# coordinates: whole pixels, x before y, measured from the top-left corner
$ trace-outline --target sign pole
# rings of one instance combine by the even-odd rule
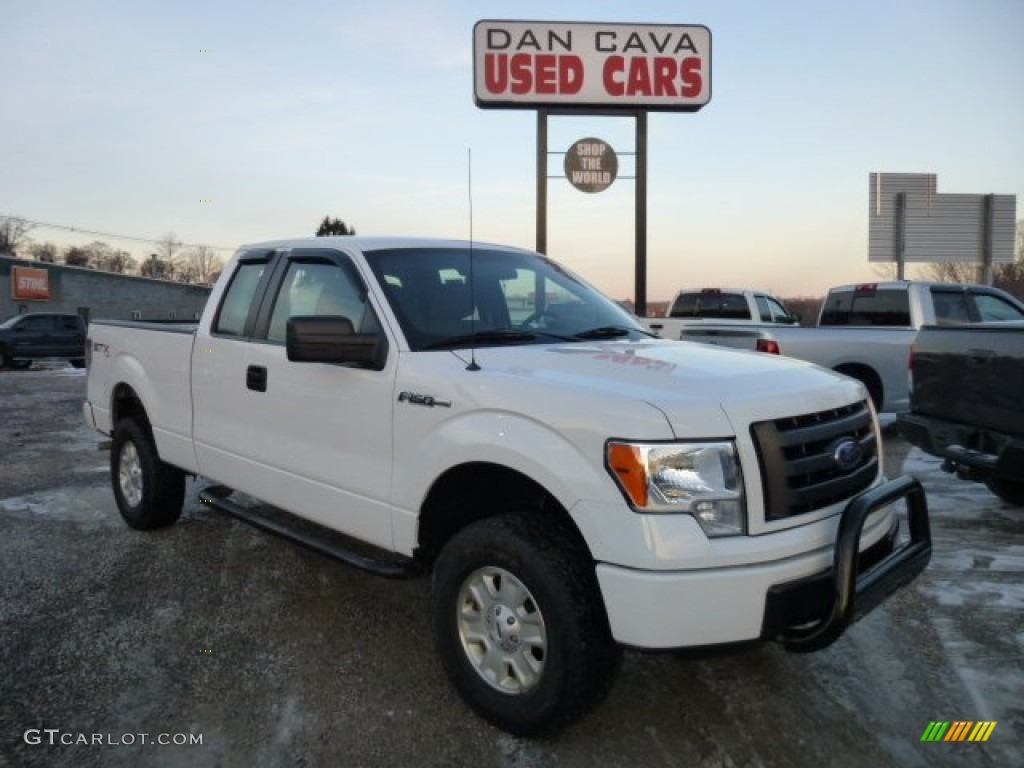
[[[647,292],[646,281],[647,253],[647,110],[638,110],[636,114],[636,136],[635,140],[636,160],[635,201],[635,282],[634,311],[636,315],[641,317],[646,315]]]
[[[544,108],[538,108],[537,116],[536,179],[536,251],[545,255],[547,251],[547,158],[548,134],[547,128],[548,116],[548,110]]]
[[[900,192],[895,195],[895,226],[894,230],[895,234],[895,238],[894,247],[897,265],[897,279],[901,281],[905,279],[905,245],[906,239],[905,235],[906,225],[906,193]]]
[[[982,262],[978,279],[980,283],[991,286],[993,282],[993,252],[994,230],[994,194],[986,194],[983,201]]]

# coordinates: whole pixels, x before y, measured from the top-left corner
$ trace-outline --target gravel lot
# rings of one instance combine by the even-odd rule
[[[390,581],[364,574],[238,523],[196,503],[194,483],[180,524],[148,535],[122,525],[109,488],[106,446],[81,421],[85,371],[39,367],[0,375],[0,766],[459,766],[1024,766],[1024,511],[1003,504],[981,487],[939,473],[936,462],[889,433],[886,437],[887,470],[921,477],[929,493],[936,547],[931,566],[916,583],[863,620],[832,648],[810,656],[792,655],[771,644],[740,654],[701,659],[627,653],[613,693],[596,713],[555,739],[528,740],[511,737],[475,718],[448,686],[430,641],[427,580]],[[995,720],[998,724],[986,743],[922,743],[919,738],[932,720]],[[174,744],[198,736],[202,744]]]

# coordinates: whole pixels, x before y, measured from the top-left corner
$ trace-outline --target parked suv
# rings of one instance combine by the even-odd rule
[[[33,360],[45,358],[65,358],[78,368],[84,367],[86,327],[82,317],[73,313],[28,313],[11,317],[0,324],[0,367],[26,368]]]

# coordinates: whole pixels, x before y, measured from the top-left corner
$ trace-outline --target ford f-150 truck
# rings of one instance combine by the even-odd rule
[[[210,479],[201,501],[330,555],[388,576],[432,572],[433,631],[440,657],[456,689],[476,712],[518,735],[554,730],[594,707],[608,687],[621,646],[665,650],[773,639],[798,652],[823,648],[838,638],[853,620],[920,573],[930,556],[927,503],[921,486],[911,478],[884,479],[877,418],[860,383],[801,362],[651,338],[630,314],[558,264],[535,253],[496,245],[415,239],[338,237],[269,242],[240,248],[215,286],[197,328],[95,320],[90,327],[86,422],[111,438],[110,465],[114,500],[128,526],[149,530],[174,523],[182,511],[186,474]],[[910,536],[897,539],[899,514],[906,511]]]
[[[782,301],[761,290],[735,288],[704,288],[697,290],[680,290],[666,308],[664,317],[647,317],[641,319],[646,328],[664,338],[678,339],[684,326],[693,325],[698,326],[710,324],[738,325],[763,323],[791,325],[799,324],[799,317],[789,312]]]
[[[1024,505],[1024,410],[1020,401],[1024,390],[1024,323],[1000,323],[961,327],[925,327],[919,332],[912,354],[912,411],[899,417],[898,426],[909,441],[931,454],[944,459],[943,468],[966,479],[983,482],[999,497],[1011,505]]]
[[[677,338],[783,355],[811,362],[858,379],[867,388],[878,411],[894,420],[896,414],[909,410],[910,404],[906,370],[910,348],[919,328],[928,324],[959,324],[997,321],[1024,320],[1024,303],[998,289],[986,286],[908,281],[839,286],[830,290],[820,312],[817,327],[786,327],[767,325],[738,327],[721,324],[683,327]]]

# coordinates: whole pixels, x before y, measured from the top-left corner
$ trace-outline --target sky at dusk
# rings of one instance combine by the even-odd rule
[[[939,193],[1024,194],[1024,4],[1018,0],[862,0],[852,3],[814,2],[516,2],[296,0],[290,3],[3,0],[0,58],[0,215],[146,239],[172,231],[185,243],[217,246],[225,258],[241,243],[312,234],[323,215],[342,218],[361,234],[469,237],[467,150],[472,149],[473,233],[476,240],[535,246],[535,112],[528,110],[482,110],[473,101],[472,25],[482,18],[706,25],[712,34],[712,99],[698,112],[649,114],[648,300],[667,299],[683,285],[757,286],[787,297],[822,294],[830,285],[879,278],[867,259],[869,173],[937,173]],[[548,253],[618,300],[633,296],[633,181],[621,178],[600,194],[583,194],[561,179],[550,180]],[[551,117],[548,150],[562,153],[577,139],[595,135],[623,154],[620,174],[630,175],[635,126],[631,117]],[[37,225],[32,240],[63,245],[101,240],[141,258],[153,249],[146,244]],[[561,174],[561,156],[551,156],[551,174]]]

